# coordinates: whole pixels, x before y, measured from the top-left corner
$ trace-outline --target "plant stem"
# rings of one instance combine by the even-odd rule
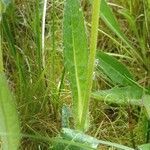
[[[2,53],[3,55],[2,50],[2,31],[0,34],[0,73],[2,73],[4,69],[3,66],[3,58]],[[1,21],[0,23],[0,28],[1,26]]]
[[[97,40],[98,32],[99,22],[100,8],[101,0],[95,0],[93,1],[92,20],[91,34],[90,43],[90,51],[88,63],[87,78],[87,86],[86,93],[84,99],[84,103],[83,107],[84,105],[82,116],[81,126],[81,130],[85,130],[85,127],[87,119],[88,115],[89,108],[90,94],[91,96],[92,82],[94,69],[95,61],[96,50],[97,44]],[[85,117],[86,115],[87,117]]]
[[[45,26],[46,14],[47,0],[44,0],[43,12],[42,23],[42,61],[43,69],[45,69]]]
[[[56,54],[55,39],[55,0],[53,0],[52,3],[52,80],[53,84],[52,82],[53,86],[55,83],[55,64]]]
[[[42,70],[42,53],[41,40],[42,42],[41,37],[41,27],[40,23],[41,19],[39,7],[40,7],[40,1],[38,0],[36,0],[35,11],[35,18],[34,22],[35,20],[34,28],[36,45],[36,54],[38,67],[38,71],[40,71],[37,73],[41,74]]]

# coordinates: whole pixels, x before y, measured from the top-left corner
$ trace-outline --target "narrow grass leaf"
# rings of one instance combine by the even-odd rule
[[[11,1],[12,0],[1,0],[4,5],[5,3],[6,7]]]
[[[16,58],[16,50],[17,52],[15,45],[14,37],[12,33],[9,25],[8,20],[6,15],[3,15],[2,26],[2,28],[4,32],[4,36],[6,37],[10,51],[14,58]]]
[[[140,56],[132,45],[129,41],[129,40],[126,36],[121,29],[121,27],[118,22],[116,18],[111,9],[107,3],[106,0],[102,0],[101,5],[101,9],[100,7],[101,13],[101,17],[102,19],[105,23],[111,30],[113,32],[127,45],[130,49],[131,50],[127,50],[127,53],[132,56],[136,56],[138,61],[139,59],[142,63],[143,61],[143,60],[141,56]]]
[[[7,6],[10,4],[11,0],[1,0],[0,3],[0,20],[1,22],[2,13],[5,13]]]
[[[128,45],[128,47],[132,48],[132,47],[127,38],[122,31],[118,22],[117,21],[117,20],[111,9],[107,3],[106,0],[101,0],[101,9],[100,7],[101,11],[101,17],[102,19],[106,24],[119,38],[127,45]]]
[[[10,52],[10,56],[11,54],[13,58],[17,68],[17,70],[19,74],[20,82],[25,85],[26,84],[26,80],[24,75],[24,71],[22,66],[23,64],[22,57],[18,51],[17,50],[15,40],[14,35],[11,30],[13,29],[14,30],[9,24],[9,22],[6,14],[3,15],[2,25],[3,33],[5,37],[8,44],[8,45]],[[22,88],[23,86],[21,85],[20,87]]]
[[[42,13],[42,9],[39,7],[41,7],[40,2],[39,0],[36,0],[35,11],[34,13],[33,26],[34,24],[33,28],[34,34],[34,38],[36,45],[36,58],[38,66],[38,70],[40,74],[42,70],[42,45],[41,40],[42,42],[41,33],[41,23]]]
[[[110,29],[110,30],[116,34],[129,48],[133,49],[131,44],[128,39],[122,31],[120,26],[117,20],[110,7],[107,3],[107,0],[101,0],[100,15],[100,16],[105,23]]]
[[[124,86],[129,85],[130,85],[130,81],[127,78],[127,77],[133,80],[133,76],[132,75],[124,65],[118,61],[113,57],[103,52],[98,52],[97,55],[97,57],[99,64],[100,67],[103,71],[113,82]]]
[[[0,74],[0,137],[2,141],[2,149],[5,150],[17,150],[19,145],[20,135],[19,137],[20,131],[19,126],[18,117],[13,99],[11,94],[7,85],[7,82],[5,76],[2,74]]]
[[[139,41],[139,37],[140,38],[138,34],[138,30],[136,26],[136,18],[133,18],[135,17],[130,14],[130,10],[126,9],[122,9],[118,12],[125,17],[129,24],[130,25],[130,29],[134,31],[133,32],[136,36]]]
[[[75,122],[77,127],[77,129],[81,121],[83,106],[83,101],[85,92],[86,84],[86,74],[88,59],[88,47],[84,23],[84,19],[82,11],[79,0],[66,0],[65,4],[64,17],[63,39],[64,43],[64,59],[66,68],[69,73],[69,75],[71,87],[73,98],[73,103],[74,109],[73,109],[75,116]]]

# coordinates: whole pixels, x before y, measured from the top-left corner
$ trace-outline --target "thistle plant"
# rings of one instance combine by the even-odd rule
[[[141,150],[150,150],[150,142],[150,92],[148,82],[144,85],[137,81],[134,74],[129,71],[132,67],[127,66],[120,61],[123,59],[127,60],[128,64],[135,63],[138,69],[142,69],[146,72],[145,76],[149,76],[150,71],[149,54],[149,40],[150,34],[149,30],[150,22],[149,0],[137,1],[129,1],[116,0],[117,6],[111,0],[109,4],[107,0],[74,0],[56,1],[40,0],[24,2],[25,1],[17,1],[4,0],[0,0],[0,29],[2,29],[0,37],[0,51],[0,148],[7,150],[15,150],[19,149],[21,136],[23,137],[40,140],[40,144],[22,145],[30,149],[51,149],[58,150],[62,149],[79,150],[96,149],[105,147],[114,149],[131,150],[137,148]],[[99,101],[103,106],[104,100],[109,105],[125,106],[125,108],[138,107],[138,117],[144,120],[142,123],[145,128],[141,132],[145,136],[141,137],[143,145],[136,144],[133,134],[130,135],[132,147],[97,139],[96,133],[94,138],[86,133],[90,133],[89,129],[96,125],[90,122],[90,114],[93,110],[89,108],[89,104],[95,101]],[[59,137],[54,138],[49,132],[49,119],[55,122],[54,128],[58,131],[59,127],[55,125],[60,123],[60,119],[58,115],[62,117],[62,125]],[[99,78],[108,83],[107,89],[100,89],[94,86],[93,77],[94,71]],[[107,38],[110,42],[106,47],[112,46],[112,50],[117,50],[117,53],[108,53],[109,49],[105,50],[103,45],[99,44],[98,34],[103,39]],[[66,90],[66,82],[67,84],[67,89],[71,95],[71,107],[64,103],[62,90],[64,86]],[[92,10],[91,13],[91,22],[84,17],[84,4],[88,4]],[[123,28],[114,14],[111,7],[115,7],[115,14],[117,14],[119,19],[125,20],[125,26],[130,27],[125,34]],[[11,91],[11,84],[9,87],[7,75],[13,82],[17,103]],[[134,12],[137,6],[138,12],[142,11],[138,17]],[[62,19],[62,11],[63,13],[63,29],[60,28]],[[27,12],[20,10],[20,6],[22,6]],[[60,35],[56,33],[58,24]],[[129,127],[130,133],[133,133],[133,128]],[[21,134],[20,127],[23,133],[26,130],[26,134]],[[39,129],[44,136],[40,136]],[[21,128],[18,117],[22,123]],[[17,4],[25,4],[21,5],[17,8]],[[44,122],[44,128],[40,127]],[[7,9],[10,5],[12,9]],[[63,37],[60,36],[63,31]],[[62,108],[62,114],[59,112]],[[61,49],[57,50],[58,46]],[[17,110],[16,105],[19,105]],[[47,129],[45,127],[48,123]],[[96,132],[98,133],[99,127]]]
[[[73,100],[73,108],[75,123],[75,128],[81,131],[85,131],[88,118],[89,110],[89,103],[92,85],[92,81],[95,61],[96,52],[97,38],[98,32],[100,5],[100,0],[95,0],[93,1],[92,24],[91,34],[90,45],[90,52],[88,49],[88,45],[83,14],[80,4],[80,1],[76,0],[68,0],[65,2],[64,23],[64,55],[65,65],[69,74]]]

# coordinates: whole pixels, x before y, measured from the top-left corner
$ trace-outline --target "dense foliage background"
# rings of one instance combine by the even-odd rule
[[[9,86],[14,95],[20,122],[21,131],[24,135],[21,142],[21,149],[34,150],[49,149],[49,139],[59,135],[61,128],[62,108],[64,104],[71,107],[72,103],[70,86],[70,82],[68,79],[68,73],[64,66],[64,56],[63,51],[64,47],[63,42],[63,24],[64,4],[64,0],[48,0],[46,8],[45,29],[45,41],[43,46],[42,39],[42,22],[44,1],[36,0],[13,0],[7,7],[6,11],[2,4],[0,9],[4,12],[2,18],[0,25],[1,27],[1,44],[3,60],[0,63],[4,65],[4,71],[7,77]],[[118,30],[108,25],[103,19],[100,19],[97,51],[103,51],[116,58],[119,62],[123,63],[134,76],[138,84],[148,89],[150,86],[150,0],[109,0],[108,3],[118,23],[117,26],[114,24]],[[114,103],[107,103],[104,98],[102,101],[91,100],[90,105],[90,124],[89,129],[86,133],[98,139],[115,142],[129,146],[134,147],[150,141],[148,130],[147,118],[143,107],[128,105],[121,105]],[[102,72],[101,72],[99,67],[97,66],[94,73],[92,91],[105,90],[114,87],[114,83]],[[92,9],[91,0],[82,0],[81,3],[84,14],[87,34],[90,37]],[[33,134],[35,138],[28,136]],[[41,137],[47,138],[47,140],[41,139]],[[71,121],[71,126],[73,126],[73,121]],[[121,32],[117,34],[119,30]]]

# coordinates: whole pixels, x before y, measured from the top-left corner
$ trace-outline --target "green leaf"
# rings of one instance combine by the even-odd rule
[[[103,52],[98,52],[97,55],[98,62],[100,67],[103,71],[113,82],[113,83],[123,85],[123,86],[130,85],[131,83],[128,78],[132,79],[133,81],[133,77],[126,67],[118,61],[113,57]]]
[[[8,45],[11,51],[11,53],[16,60],[15,56],[16,58],[17,49],[16,51],[14,36],[11,31],[13,29],[9,28],[11,27],[9,23],[8,24],[8,20],[6,16],[7,15],[3,15],[3,19],[2,23],[3,31],[4,35],[8,42]]]
[[[3,65],[3,58],[2,45],[2,33],[0,31],[0,73],[3,73],[4,68]],[[0,26],[1,28],[1,23]]]
[[[19,145],[20,135],[19,136],[20,132],[18,117],[14,102],[14,100],[11,94],[7,85],[7,83],[6,79],[3,74],[0,74],[0,137],[2,141],[2,149],[5,150],[17,150]]]
[[[102,145],[105,145],[107,147],[111,147],[115,148],[119,150],[135,150],[133,149],[128,147],[120,144],[114,143],[108,142],[110,141],[105,141],[99,140],[91,136],[87,135],[82,132],[81,132],[67,128],[63,128],[62,131],[62,137],[65,139],[69,139],[67,140],[74,141],[80,143],[85,144],[85,147],[87,146],[93,148],[91,149],[96,149]],[[77,148],[74,150],[80,150],[78,146],[78,149],[77,146],[75,147],[72,148],[74,148]],[[87,148],[83,148],[81,149],[83,150],[87,150]],[[73,147],[71,147],[71,143],[70,145],[70,149],[71,148]],[[72,150],[74,149],[71,149]]]
[[[129,41],[129,40],[126,36],[122,31],[120,27],[121,27],[118,22],[116,18],[111,9],[107,3],[106,0],[101,0],[101,9],[100,7],[101,13],[100,12],[101,16],[102,19],[105,23],[111,30],[113,32],[127,45],[130,49],[131,50],[126,50],[129,55],[130,53],[130,55],[135,57],[136,55],[138,61],[139,59],[142,63],[143,61],[143,60],[141,56],[142,55],[139,55],[135,48],[132,45]]]
[[[124,42],[127,46],[133,49],[131,44],[128,39],[122,31],[118,22],[110,7],[107,3],[107,0],[101,0],[100,15],[100,16],[105,23],[111,30],[112,31]],[[90,1],[92,4],[91,0]]]
[[[87,82],[86,89],[83,90],[86,92],[84,99],[84,103],[82,116],[82,120],[81,125],[84,126],[83,125],[85,126],[84,129],[81,127],[83,132],[83,130],[86,130],[87,130],[89,126],[89,105],[91,92],[92,88],[93,78],[93,74],[95,66],[96,53],[98,37],[99,18],[99,16],[101,1],[99,0],[95,0],[94,2],[93,0],[92,13],[92,19],[91,26],[90,43],[90,47],[88,63],[87,73],[87,77],[86,78]]]
[[[2,13],[5,13],[7,6],[10,4],[11,0],[1,0],[0,3],[0,20],[1,22]]]
[[[119,104],[123,105],[126,104],[140,105],[141,107],[142,103],[142,99],[141,99],[143,94],[143,90],[139,88],[128,86],[127,87],[123,87],[119,88],[117,87],[107,90],[103,90],[97,91],[92,93],[91,97],[95,99],[107,102]]]
[[[121,30],[120,25],[118,23],[116,18],[111,9],[108,5],[106,1],[107,0],[101,0],[101,9],[100,7],[101,11],[101,17],[102,19],[106,24],[119,38],[126,44],[130,47],[132,47],[127,38]]]
[[[84,23],[84,19],[82,11],[79,0],[67,0],[65,1],[64,20],[63,37],[64,47],[64,57],[65,65],[69,74],[71,88],[72,92],[73,100],[73,105],[74,109],[73,109],[75,116],[74,114],[75,121],[77,128],[81,122],[82,116],[83,106],[86,84],[86,78],[87,74],[86,69],[87,71],[88,55],[88,47],[85,29]]]
[[[138,146],[139,150],[150,150],[150,144],[148,143],[149,144],[144,144],[140,146]]]
[[[140,36],[139,38],[138,32],[138,28],[136,26],[136,18],[131,14],[130,10],[126,9],[122,9],[118,11],[120,12],[119,13],[126,18],[127,22],[128,20],[130,30],[133,30],[133,32],[136,36],[139,41]]]
[[[99,141],[95,138],[85,134],[82,132],[81,132],[67,128],[63,128],[62,131],[62,137],[65,139],[71,140],[77,142],[84,144],[86,145],[84,146],[88,146],[94,149],[96,149],[98,147],[99,143]],[[78,149],[82,150],[86,150],[86,148],[81,148],[73,146],[72,147],[73,149],[80,150]]]
[[[142,99],[143,100],[143,104],[147,112],[149,120],[150,118],[150,95],[144,95]]]
[[[1,0],[4,5],[5,3],[6,7],[11,1],[12,0]]]
[[[136,56],[137,60],[141,62],[143,62],[143,60],[141,56],[136,50],[135,48],[130,41],[126,35],[125,35],[121,29],[121,27],[112,11],[110,6],[107,4],[107,0],[101,0],[100,15],[101,18],[112,32],[116,34],[127,46],[129,48],[131,48],[129,50],[125,48],[126,52],[131,56],[135,56],[134,57]],[[91,4],[92,3],[91,1],[93,0],[90,0]]]
[[[107,0],[101,0],[100,15],[101,18],[105,23],[111,30],[112,31],[124,42],[130,47],[132,47],[129,42],[127,37],[126,37],[122,31],[118,22],[115,16],[112,11],[110,6],[107,4]],[[92,3],[92,0],[90,0],[90,3]]]
[[[149,94],[149,90],[146,88],[140,85],[139,83],[127,76],[126,77],[126,78],[131,86],[135,86],[133,87],[140,89],[138,90],[142,90],[144,96],[144,94]]]
[[[62,127],[65,128],[69,128],[69,119],[72,115],[71,110],[67,105],[63,105],[62,110]]]

